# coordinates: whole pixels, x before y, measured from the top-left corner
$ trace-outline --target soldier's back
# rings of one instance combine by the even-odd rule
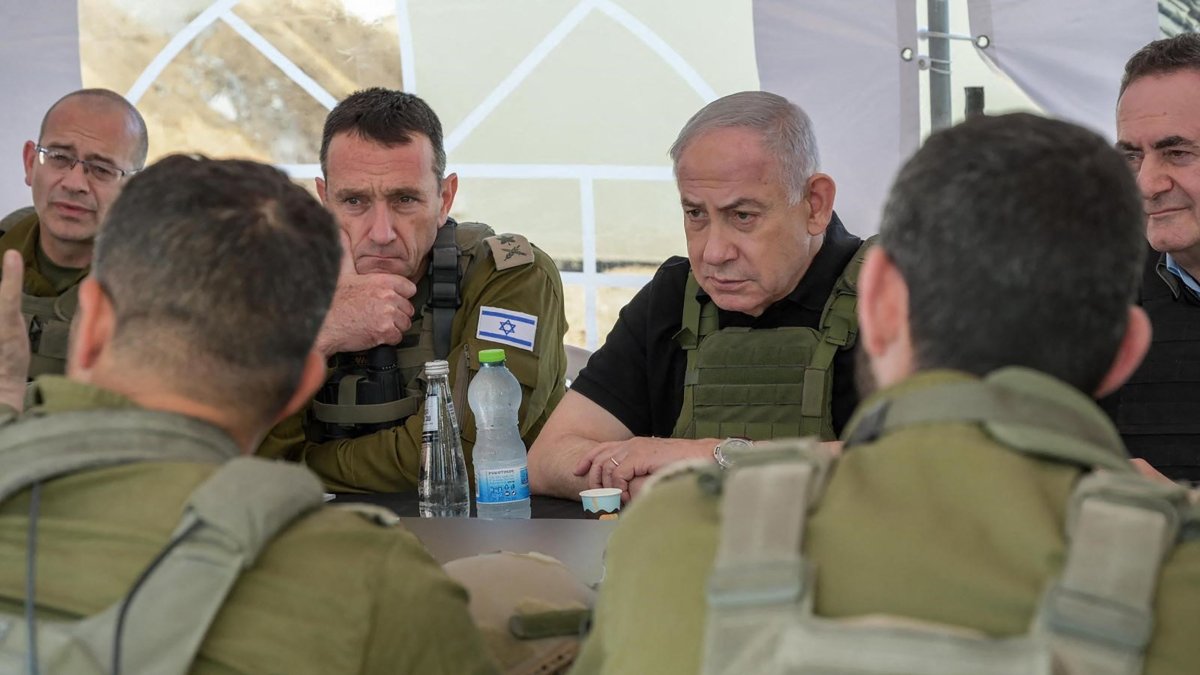
[[[205,637],[191,673],[324,673],[347,672],[481,673],[493,671],[481,641],[468,615],[466,593],[444,574],[412,535],[398,528],[385,528],[347,510],[325,507],[302,517],[273,540],[253,566],[241,575]],[[76,474],[44,484],[38,521],[37,604],[44,617],[72,618],[96,613],[124,596],[138,575],[168,541],[190,493],[216,470],[217,464],[149,462]],[[19,614],[24,596],[25,535],[30,496],[24,493],[0,505],[0,608]]]

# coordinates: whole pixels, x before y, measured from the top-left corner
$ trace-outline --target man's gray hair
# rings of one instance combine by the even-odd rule
[[[799,106],[776,94],[760,91],[746,91],[725,96],[708,104],[689,119],[668,152],[676,169],[682,153],[693,140],[706,132],[721,128],[740,127],[761,132],[764,145],[775,157],[779,163],[782,178],[788,185],[789,200],[793,205],[803,198],[808,179],[819,170],[819,153],[810,118]]]

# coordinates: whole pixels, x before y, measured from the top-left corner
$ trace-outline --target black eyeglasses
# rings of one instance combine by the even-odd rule
[[[104,183],[112,183],[140,171],[136,169],[127,170],[118,168],[107,162],[96,160],[83,160],[64,150],[53,148],[47,148],[39,145],[35,147],[41,164],[57,171],[68,171],[73,169],[76,164],[82,164],[86,173],[99,182]]]

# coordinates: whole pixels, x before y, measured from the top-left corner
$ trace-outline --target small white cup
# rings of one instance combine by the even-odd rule
[[[621,505],[621,497],[622,491],[618,488],[596,488],[582,491],[579,493],[586,517],[590,519],[609,520],[617,519]]]

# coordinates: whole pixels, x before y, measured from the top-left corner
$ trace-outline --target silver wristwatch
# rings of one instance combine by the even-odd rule
[[[751,447],[755,444],[751,440],[739,437],[731,437],[723,440],[714,446],[713,457],[716,462],[721,468],[726,469],[730,467],[733,462],[727,455],[728,451]]]

